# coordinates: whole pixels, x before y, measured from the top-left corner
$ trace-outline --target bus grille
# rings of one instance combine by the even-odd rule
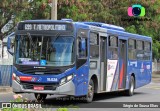
[[[25,82],[21,82],[21,86],[22,85],[24,89],[34,89],[34,86],[44,86],[44,90],[56,90],[57,86],[58,88],[58,83],[33,83]]]
[[[35,70],[31,69],[29,70],[21,70],[19,71],[25,74],[36,74],[38,72],[41,74],[60,74],[62,72],[58,70],[51,71],[49,70]]]

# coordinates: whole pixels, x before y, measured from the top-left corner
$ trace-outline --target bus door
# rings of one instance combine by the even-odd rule
[[[107,81],[107,37],[101,36],[100,37],[100,60],[101,72],[100,77],[101,91],[106,91]]]
[[[126,85],[126,79],[127,73],[126,75],[127,71],[127,41],[125,40],[120,39],[119,42],[119,83],[118,88],[121,89],[125,89]]]
[[[107,43],[108,47],[107,54],[108,55],[107,60],[107,92],[112,91],[116,91],[118,88],[119,72],[119,68],[118,53],[118,37],[114,35],[110,35],[108,38],[108,45]]]

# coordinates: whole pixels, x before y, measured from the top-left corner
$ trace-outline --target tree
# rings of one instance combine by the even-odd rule
[[[50,8],[49,3],[51,3],[51,1],[49,0],[3,0],[0,5],[0,21],[1,19],[0,26],[0,38],[1,40],[12,31],[18,22],[22,20],[33,19],[49,19],[50,17]],[[1,29],[4,29],[4,26],[7,26],[5,25],[9,23],[10,23],[6,28],[8,29],[3,30]]]
[[[19,0],[12,0],[14,1],[10,0],[3,0],[3,2],[1,2],[0,7],[0,21],[1,19],[0,26],[0,30],[1,28],[0,34],[0,38],[3,39],[3,37],[8,33],[6,32],[10,32],[14,27],[17,20],[18,22],[18,19],[21,18],[17,16],[17,14],[20,15],[24,14],[21,12],[24,12],[19,10],[24,10],[26,7],[26,3],[28,2],[23,2]],[[12,24],[9,25],[6,30],[2,32],[2,29],[8,22],[9,24],[9,20],[10,21],[13,20]]]
[[[116,0],[93,0],[95,1],[87,0],[69,0],[63,1],[65,0],[59,0],[58,11],[58,17],[59,19],[64,18],[71,18],[75,21],[89,21],[102,22],[115,25],[121,26],[125,28],[128,32],[144,35],[152,37],[153,41],[153,57],[160,58],[160,47],[156,47],[159,43],[160,39],[160,10],[159,5],[160,7],[160,1],[158,0],[120,0],[122,1]],[[141,4],[146,10],[146,15],[143,17],[129,17],[127,13],[128,6],[129,7],[133,5],[134,4]],[[149,20],[147,21],[141,21],[135,20],[131,21],[127,20],[122,20],[123,18],[130,19],[130,18],[134,19],[135,18],[144,19],[144,18]]]
[[[160,1],[158,0],[106,0],[58,0],[58,19],[65,18],[70,18],[74,20],[75,21],[89,21],[102,22],[115,25],[121,26],[125,28],[128,32],[144,35],[152,37],[153,41],[154,44],[158,44],[160,33]],[[12,28],[11,26],[8,31],[4,33],[0,32],[0,35],[1,39],[10,32],[19,21],[29,19],[50,19],[50,13],[51,9],[50,4],[51,4],[51,0],[3,0],[3,1],[0,5],[0,29],[2,29],[6,23],[8,23],[11,19],[13,22]],[[146,10],[146,15],[143,17],[137,17],[140,18],[146,18],[151,20],[149,21],[137,21],[121,20],[124,18],[135,18],[133,17],[129,17],[127,13],[127,11],[128,7],[133,5],[134,4],[141,4]],[[159,58],[160,58],[160,47],[156,47],[156,45],[153,45],[153,51],[154,57]]]

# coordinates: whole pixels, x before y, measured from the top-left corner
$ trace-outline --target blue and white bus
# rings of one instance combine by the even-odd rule
[[[126,32],[124,28],[117,26],[103,23],[95,22],[74,22],[71,20],[61,19],[63,20],[28,20],[20,22],[17,26],[17,30],[15,32],[15,37],[14,54],[10,49],[11,38],[9,36],[8,43],[8,50],[14,57],[14,65],[12,78],[12,82],[13,92],[18,93],[34,93],[37,100],[45,100],[48,94],[69,95],[77,97],[84,97],[86,102],[91,102],[95,93],[100,93],[116,91],[120,91],[124,90],[128,96],[133,95],[135,89],[150,83],[151,82],[152,66],[152,41],[151,37],[144,36],[130,33]]]

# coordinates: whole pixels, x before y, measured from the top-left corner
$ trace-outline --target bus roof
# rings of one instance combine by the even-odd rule
[[[126,37],[125,36],[138,39],[144,39],[152,41],[150,40],[152,40],[151,37],[141,35],[137,34],[133,34],[133,33],[126,32],[124,28],[119,26],[107,24],[98,22],[74,22],[70,19],[64,19],[60,20],[29,20],[21,21],[23,24],[23,22],[30,23],[50,23],[55,22],[59,23],[57,22],[68,23],[76,23],[78,25],[82,25],[92,27],[99,29],[102,29],[104,32],[104,29],[107,33],[111,33],[117,35],[122,36]]]
[[[70,21],[64,20],[45,20],[41,19],[43,20],[29,20],[21,21],[23,24],[23,22],[30,23],[48,23],[57,22],[58,23],[59,22],[70,23]]]
[[[142,35],[130,33],[129,32],[125,32],[114,30],[108,29],[107,32],[108,33],[114,34],[120,36],[129,37],[130,38],[141,39],[145,40],[143,39],[150,41],[152,41],[152,38],[151,37]]]
[[[90,25],[95,26],[108,29],[112,29],[121,31],[125,31],[126,30],[122,27],[114,25],[108,24],[97,22],[80,22],[88,25]]]
[[[96,29],[103,29],[101,30],[107,29],[105,31],[108,33],[114,34],[119,36],[130,37],[128,38],[142,39],[144,40],[145,39],[149,41],[152,41],[152,38],[151,37],[142,35],[130,33],[125,31],[126,30],[122,27],[117,26],[103,23],[97,22],[77,22],[80,23],[91,26],[96,27],[98,28]]]

